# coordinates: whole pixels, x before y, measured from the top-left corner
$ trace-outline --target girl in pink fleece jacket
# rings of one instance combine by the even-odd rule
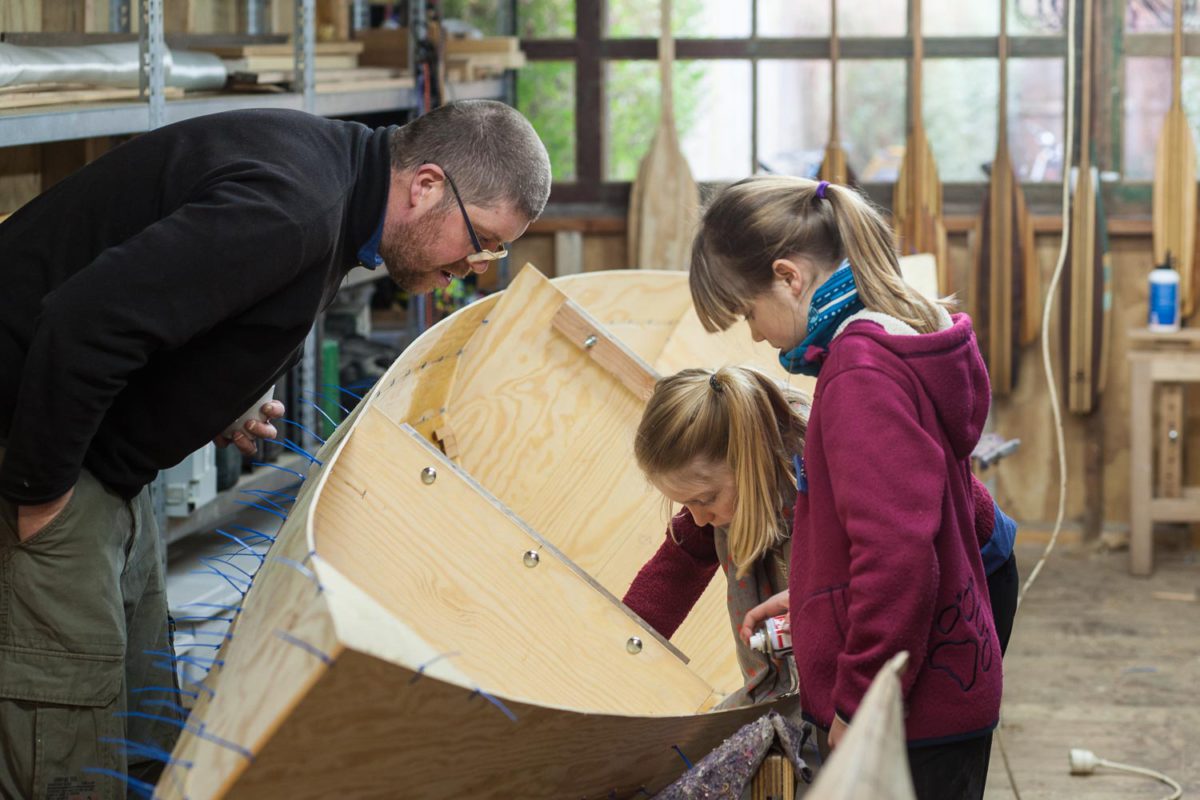
[[[1001,657],[975,525],[975,495],[969,460],[987,415],[990,399],[988,379],[968,317],[948,314],[944,303],[929,302],[902,280],[888,224],[866,200],[849,188],[795,178],[769,176],[746,179],[723,190],[706,211],[693,246],[690,285],[696,310],[707,330],[721,330],[744,316],[756,340],[772,343],[787,370],[817,376],[794,506],[789,590],[751,612],[752,621],[789,608],[803,713],[827,733],[833,748],[853,718],[874,675],[893,654],[906,650],[912,659],[902,682],[910,765],[918,798],[982,798],[1002,690]]]

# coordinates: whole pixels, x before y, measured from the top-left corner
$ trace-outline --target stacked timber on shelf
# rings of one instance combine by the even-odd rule
[[[316,42],[314,61],[315,90],[319,94],[354,91],[412,88],[412,78],[393,68],[381,67],[359,67],[360,55],[364,49],[364,43],[355,41]],[[222,58],[230,74],[230,88],[239,91],[258,91],[275,92],[291,90],[295,79],[293,71],[294,63],[293,45],[288,43],[224,46],[207,46],[201,48]]]
[[[102,88],[80,84],[33,84],[0,89],[0,111],[42,106],[88,103],[113,102],[137,102],[140,98],[139,89],[115,88]],[[167,99],[177,99],[183,97],[184,89],[172,87],[165,87],[164,94]]]
[[[505,70],[521,68],[526,64],[525,53],[519,49],[519,40],[515,37],[498,36],[478,38],[448,38],[445,43],[444,58],[447,79],[451,81],[473,81],[501,75]]]
[[[241,72],[254,73],[262,71],[291,70],[294,62],[294,46],[290,43],[270,43],[272,44],[219,45],[213,46],[199,45],[194,48],[217,55],[225,64],[229,72]],[[343,70],[357,68],[363,47],[362,42],[319,42],[314,45],[314,70]]]
[[[616,601],[664,539],[664,504],[633,463],[632,438],[654,376],[690,366],[753,362],[784,380],[773,351],[753,343],[743,326],[719,335],[705,334],[691,307],[685,273],[641,271],[584,274],[550,281],[528,266],[504,293],[487,297],[445,319],[410,346],[324,447],[249,594],[193,712],[157,793],[163,797],[324,798],[335,794],[419,797],[501,797],[628,796],[661,789],[684,769],[675,747],[698,758],[767,708],[712,711],[721,698],[742,685],[729,630],[723,579],[715,580],[669,645]]]
[[[520,49],[518,37],[505,36],[477,37],[449,37],[441,44],[440,26],[430,23],[429,30],[431,39],[439,45],[447,80],[455,82],[477,80],[498,76],[507,70],[521,68],[526,64],[525,53]],[[407,28],[361,30],[356,33],[356,40],[365,46],[359,61],[364,65],[408,70],[409,45],[410,39]]]

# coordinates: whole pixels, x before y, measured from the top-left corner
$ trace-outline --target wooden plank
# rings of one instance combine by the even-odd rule
[[[536,698],[540,703],[561,708],[635,714],[688,713],[701,707],[713,690],[610,596],[600,592],[571,564],[503,506],[480,493],[473,482],[443,458],[413,430],[411,435],[379,412],[368,409],[339,458],[337,480],[325,486],[314,514],[315,550],[338,571],[355,577],[357,585],[441,652],[459,651],[454,665],[484,684],[487,691],[507,697]],[[626,645],[631,635],[643,639],[640,653],[630,654]],[[531,550],[540,554],[535,567],[526,567],[523,556]],[[394,522],[400,508],[412,523],[398,529]],[[421,476],[424,468],[436,469],[436,479],[428,484]],[[588,665],[573,662],[573,654],[589,652]]]
[[[318,86],[325,84],[337,84],[362,81],[373,81],[403,78],[413,85],[412,76],[405,76],[395,69],[383,67],[358,67],[347,69],[315,70],[315,79]],[[294,78],[293,70],[282,70],[251,72],[236,72],[230,75],[231,82],[247,84],[279,84],[290,83]]]
[[[452,36],[446,39],[445,50],[447,56],[467,54],[516,54],[520,49],[518,36],[494,36],[478,38],[469,38]]]
[[[1152,196],[1153,239],[1154,257],[1156,264],[1165,264],[1170,258],[1180,274],[1180,298],[1181,316],[1186,320],[1194,311],[1197,303],[1196,252],[1197,199],[1195,147],[1182,101],[1182,62],[1183,54],[1182,31],[1182,0],[1174,0],[1172,103],[1164,123],[1157,146]]]
[[[1200,328],[1185,327],[1176,332],[1158,332],[1152,331],[1145,327],[1135,327],[1127,330],[1127,335],[1131,348],[1138,349],[1173,349],[1200,350]]]
[[[644,403],[649,400],[659,376],[649,365],[613,336],[599,323],[574,302],[566,300],[552,319],[552,326],[618,380],[636,397]]]
[[[1158,465],[1157,496],[1167,498],[1178,498],[1182,496],[1182,444],[1184,440],[1184,386],[1180,384],[1161,384],[1158,389],[1157,405],[1158,409],[1157,431]]]
[[[293,45],[289,43],[273,44],[252,44],[234,45],[206,44],[202,42],[192,46],[192,49],[211,53],[223,59],[237,59],[271,57],[291,58],[294,54]],[[315,42],[314,50],[316,57],[329,56],[346,56],[357,55],[363,52],[365,45],[360,41],[334,41],[330,42]]]
[[[135,89],[105,88],[103,89],[83,89],[63,91],[25,91],[0,93],[0,109],[10,109],[41,106],[139,100],[139,90]],[[176,87],[165,87],[164,94],[169,99],[178,99],[184,97],[184,90]]]
[[[603,272],[556,278],[552,284],[585,309],[640,357],[660,372],[664,370],[657,360],[680,320],[692,308],[685,272],[660,270],[619,270],[608,279],[611,273]]]
[[[304,800],[342,796],[387,797],[435,800],[442,798],[473,798],[503,800],[507,798],[632,797],[659,792],[685,770],[679,752],[694,760],[718,746],[726,736],[765,713],[762,706],[709,715],[631,718],[605,714],[571,714],[518,699],[500,699],[515,720],[469,688],[440,680],[427,680],[411,670],[399,670],[385,659],[351,651],[313,687],[311,699],[297,708],[255,760],[254,767],[229,794],[227,800]],[[458,753],[469,740],[471,757],[467,762]]]
[[[1153,568],[1153,525],[1151,511],[1153,484],[1152,444],[1153,382],[1150,372],[1151,362],[1143,358],[1130,358],[1130,365],[1130,481],[1130,572],[1135,575],[1149,575]]]
[[[674,117],[672,78],[674,43],[671,32],[671,0],[662,0],[658,52],[660,75],[660,117],[648,152],[639,165],[638,173],[631,189],[629,208],[629,265],[638,268],[686,270],[689,265],[692,239],[699,216],[699,194],[689,166],[680,148]]]
[[[286,70],[291,68],[294,63],[294,56],[272,55],[255,55],[247,57],[222,59],[228,72],[256,72]],[[319,55],[314,58],[314,68],[321,70],[343,70],[356,68],[359,64],[358,56],[351,54],[334,54],[330,55]]]

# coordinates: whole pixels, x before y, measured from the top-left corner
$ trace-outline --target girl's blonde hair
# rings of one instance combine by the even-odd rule
[[[921,334],[938,330],[938,305],[951,305],[949,299],[932,303],[902,279],[890,228],[878,210],[858,192],[845,186],[826,185],[823,198],[817,196],[817,181],[785,176],[756,176],[739,181],[720,192],[705,211],[693,244],[689,283],[694,305],[702,323],[709,332],[730,328],[754,298],[769,289],[774,278],[773,262],[800,254],[813,260],[822,272],[831,271],[844,259],[849,260],[864,307],[903,320]]]
[[[724,367],[718,370],[687,369],[658,381],[642,417],[635,439],[635,455],[638,465],[650,479],[693,466],[697,461],[727,465],[733,473],[738,502],[728,532],[730,555],[740,577],[773,546],[788,538],[787,508],[794,494],[795,480],[793,456],[803,451],[809,398],[799,393],[786,394],[771,377],[748,367]]]

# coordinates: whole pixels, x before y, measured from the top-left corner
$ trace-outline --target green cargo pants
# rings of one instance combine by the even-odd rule
[[[170,752],[178,733],[178,725],[138,714],[180,721],[171,660],[172,644],[158,530],[146,490],[130,502],[111,492],[85,470],[63,512],[25,542],[18,541],[15,505],[0,498],[0,798],[44,800],[106,800],[127,797],[126,782],[94,770],[107,770],[152,783],[163,766],[135,748],[128,754],[122,739]]]

